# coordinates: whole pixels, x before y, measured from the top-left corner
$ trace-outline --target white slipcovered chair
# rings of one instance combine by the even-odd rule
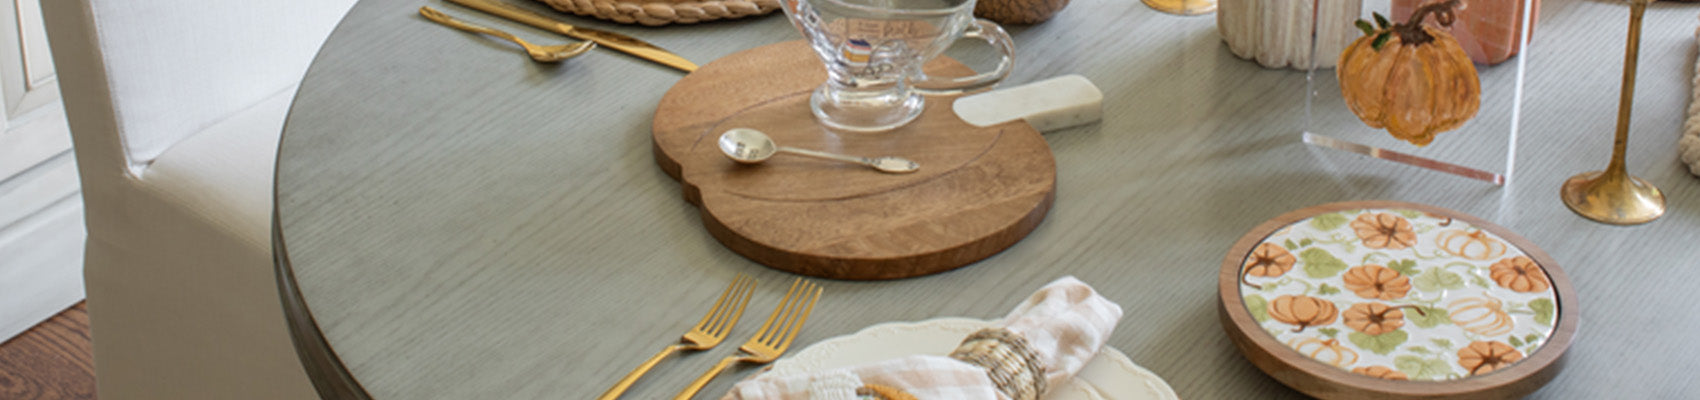
[[[315,53],[354,0],[44,0],[42,6],[72,134],[86,208],[88,238],[84,273],[92,331],[98,396],[105,400],[148,399],[305,399],[317,397],[290,340],[275,279],[270,237],[274,159],[283,121],[300,80]]]

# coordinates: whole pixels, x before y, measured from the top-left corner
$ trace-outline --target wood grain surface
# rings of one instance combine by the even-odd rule
[[[48,400],[95,399],[95,381],[88,315],[85,303],[80,302],[74,306],[39,324],[15,338],[0,344],[0,399],[35,399]]]
[[[818,124],[809,108],[810,93],[827,78],[821,63],[803,40],[767,45],[726,56],[685,77],[662,98],[652,125],[656,162],[680,183],[686,200],[702,208],[703,223],[715,238],[738,253],[772,268],[818,277],[858,280],[897,279],[942,272],[983,259],[1016,243],[1040,224],[1054,199],[1056,181],[1055,162],[1041,134],[1021,120],[979,129],[962,121],[949,109],[954,96],[927,97],[925,110],[916,121],[889,132],[861,133],[832,131]],[[918,162],[922,170],[907,174],[885,174],[860,165],[779,154],[761,164],[745,165],[728,159],[715,144],[720,133],[739,127],[764,131],[780,145],[870,157],[894,155]],[[929,63],[929,74],[972,75],[973,70],[942,56]]]
[[[1700,273],[1700,182],[1683,168],[1671,143],[1682,131],[1695,59],[1697,4],[1659,1],[1647,10],[1628,169],[1664,189],[1670,209],[1662,220],[1636,227],[1601,226],[1573,215],[1556,196],[1566,177],[1606,165],[1614,131],[1628,9],[1617,1],[1543,0],[1536,41],[1520,57],[1528,57],[1514,179],[1503,187],[1304,145],[1306,74],[1265,68],[1234,56],[1222,43],[1213,18],[1164,15],[1132,0],[1075,0],[1046,23],[1009,29],[1018,49],[1010,86],[1067,74],[1083,75],[1104,91],[1102,122],[1043,135],[1057,162],[1057,198],[1044,223],[1014,246],[963,269],[908,279],[880,281],[821,280],[825,293],[796,340],[796,348],[886,322],[948,317],[998,318],[1047,281],[1073,274],[1127,311],[1106,343],[1165,379],[1183,399],[1305,399],[1242,357],[1218,319],[1218,270],[1228,248],[1257,223],[1296,209],[1338,201],[1393,200],[1435,205],[1481,217],[1529,238],[1563,264],[1586,308],[1562,372],[1529,399],[1687,399],[1700,392],[1692,367],[1700,352],[1700,317],[1688,312]],[[598,393],[695,324],[734,276],[746,273],[761,281],[744,320],[717,349],[669,359],[632,387],[628,399],[669,398],[754,333],[795,274],[767,268],[733,252],[704,230],[700,208],[680,200],[682,185],[655,166],[652,120],[661,98],[684,74],[603,48],[554,66],[532,63],[512,44],[441,27],[417,16],[418,0],[361,0],[332,35],[301,86],[280,142],[276,199],[279,229],[302,296],[327,345],[372,399],[579,399]],[[577,18],[572,24],[630,34],[703,64],[745,49],[801,38],[789,21],[776,15],[686,26],[640,28]],[[544,32],[445,3],[441,10],[540,41],[566,41]],[[1502,146],[1458,146],[1458,155],[1491,167],[1506,162]],[[1511,63],[1484,69],[1484,95],[1510,93]],[[980,70],[998,58],[985,46],[959,46],[946,54]],[[761,367],[737,367],[709,384],[702,397],[720,394]],[[1347,109],[1343,119],[1316,122],[1341,129],[1363,126]],[[1485,108],[1475,124],[1511,117]],[[533,0],[507,0],[517,6],[552,12]],[[1472,137],[1461,132],[1434,147]]]
[[[1319,398],[1333,400],[1380,399],[1400,400],[1417,399],[1496,399],[1521,398],[1539,389],[1557,376],[1563,366],[1563,358],[1572,343],[1581,318],[1576,293],[1564,271],[1552,257],[1528,240],[1505,228],[1470,215],[1439,207],[1395,201],[1357,201],[1325,204],[1300,209],[1276,217],[1257,226],[1238,240],[1224,258],[1218,279],[1218,312],[1224,330],[1248,360],[1273,378],[1294,389]],[[1416,210],[1461,221],[1499,236],[1531,258],[1547,272],[1558,302],[1557,324],[1539,350],[1510,366],[1484,375],[1440,382],[1389,380],[1362,375],[1319,362],[1294,350],[1263,331],[1263,326],[1251,316],[1242,300],[1241,285],[1242,266],[1254,247],[1276,231],[1300,221],[1325,213],[1349,210],[1390,208]]]

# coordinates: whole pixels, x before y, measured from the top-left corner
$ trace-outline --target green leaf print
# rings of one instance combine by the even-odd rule
[[[1529,302],[1528,307],[1535,312],[1535,321],[1543,325],[1552,326],[1555,312],[1555,306],[1552,300],[1547,298],[1541,298]]]
[[[1339,213],[1330,213],[1321,215],[1312,218],[1310,223],[1313,228],[1325,232],[1334,230],[1347,223],[1350,220],[1345,216]]]
[[[1376,30],[1369,22],[1360,19],[1355,22],[1355,26],[1359,28],[1366,36],[1370,35],[1374,35]]]
[[[1299,246],[1302,247],[1307,247],[1313,244],[1314,242],[1315,241],[1309,238],[1304,238],[1299,242]]]
[[[1300,255],[1301,262],[1304,264],[1304,269],[1309,277],[1319,279],[1332,277],[1337,275],[1342,271],[1348,268],[1347,264],[1325,250],[1315,247],[1304,250]]]
[[[1514,347],[1522,347],[1524,344],[1522,340],[1518,337],[1513,335],[1508,338],[1509,344]]]
[[[1432,354],[1433,352],[1425,347],[1419,346],[1410,346],[1412,347],[1407,347],[1407,351],[1420,354]]]
[[[1416,260],[1406,259],[1390,262],[1387,267],[1405,276],[1415,276],[1420,272],[1416,269],[1417,265]]]
[[[1530,345],[1535,345],[1539,343],[1542,339],[1542,335],[1539,333],[1531,333],[1524,338],[1524,342]]]
[[[1340,289],[1331,286],[1326,283],[1324,283],[1319,286],[1317,294],[1322,295],[1329,295],[1336,294],[1340,293]]]
[[[1291,239],[1287,239],[1284,243],[1284,247],[1289,250],[1296,250],[1299,246],[1292,241]]]
[[[1417,219],[1421,217],[1422,213],[1417,211],[1411,210],[1396,210],[1395,212],[1409,219]]]
[[[1409,355],[1395,357],[1394,364],[1395,368],[1404,373],[1412,380],[1433,380],[1453,373],[1451,366],[1442,358],[1425,358]]]
[[[1435,307],[1426,307],[1418,306],[1424,313],[1408,312],[1404,313],[1405,317],[1418,327],[1423,328],[1430,328],[1451,323],[1447,310]],[[1438,346],[1445,347],[1450,347],[1450,342],[1441,343],[1444,339],[1435,339]]]
[[[1268,302],[1262,295],[1251,295],[1245,297],[1244,301],[1247,309],[1257,322],[1262,323],[1268,321],[1267,308]]]
[[[1334,328],[1321,328],[1317,331],[1330,339],[1334,338],[1338,334],[1338,330]]]
[[[1396,330],[1377,335],[1369,335],[1359,332],[1354,332],[1348,335],[1348,339],[1355,345],[1360,348],[1371,351],[1380,355],[1385,355],[1390,353],[1395,350],[1408,339],[1408,334],[1402,330]]]
[[[1442,338],[1434,338],[1430,341],[1443,350],[1450,350],[1452,346],[1452,342],[1448,339]]]
[[[1462,289],[1465,283],[1462,277],[1455,273],[1449,272],[1437,267],[1429,269],[1416,277],[1413,282],[1415,287],[1421,291],[1426,292],[1435,292],[1441,290],[1451,290]]]

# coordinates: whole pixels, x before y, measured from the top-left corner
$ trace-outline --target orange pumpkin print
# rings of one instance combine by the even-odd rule
[[[1348,270],[1342,277],[1345,286],[1358,296],[1367,299],[1391,300],[1405,297],[1411,288],[1410,278],[1384,266],[1371,264],[1355,267]]]
[[[1383,213],[1366,213],[1358,216],[1350,225],[1365,247],[1380,249],[1398,250],[1411,247],[1416,244],[1417,238],[1411,223],[1405,218],[1391,214]]]
[[[1525,256],[1512,257],[1495,263],[1490,268],[1490,277],[1500,286],[1514,291],[1527,293],[1532,292],[1539,292],[1547,290],[1550,286],[1547,276],[1542,268],[1531,259]]]
[[[1355,304],[1347,309],[1342,315],[1343,322],[1350,328],[1368,335],[1378,335],[1400,329],[1405,324],[1404,313],[1400,308],[1409,308],[1423,315],[1423,310],[1414,305],[1393,306],[1372,302]]]
[[[1360,359],[1357,352],[1344,346],[1336,339],[1323,339],[1312,337],[1302,337],[1290,341],[1288,345],[1302,354],[1318,361],[1338,367],[1346,367],[1356,363]]]
[[[1458,351],[1458,364],[1472,375],[1478,375],[1504,368],[1521,360],[1524,356],[1510,345],[1496,341],[1476,341]]]
[[[1483,261],[1503,256],[1508,249],[1506,244],[1489,236],[1480,230],[1448,230],[1437,235],[1435,241],[1436,245],[1446,252],[1455,256],[1478,261]]]
[[[1280,246],[1273,243],[1263,243],[1257,246],[1244,263],[1242,277],[1242,283],[1255,288],[1261,289],[1261,287],[1246,280],[1246,276],[1273,277],[1278,277],[1291,270],[1296,262],[1296,258],[1288,251]]]
[[[1360,367],[1352,369],[1353,373],[1379,378],[1393,380],[1408,380],[1408,376],[1402,372],[1383,366],[1369,366],[1365,367]]]
[[[1361,121],[1373,128],[1384,128],[1395,138],[1420,146],[1429,145],[1437,134],[1459,128],[1476,115],[1480,107],[1481,89],[1476,69],[1458,41],[1445,31],[1423,24],[1428,15],[1434,15],[1441,24],[1450,26],[1455,17],[1454,8],[1461,5],[1461,0],[1448,0],[1429,4],[1415,11],[1408,21],[1377,30],[1366,28],[1366,36],[1359,38],[1342,52],[1336,70],[1345,103]]]
[[[1448,315],[1453,323],[1470,332],[1485,336],[1497,336],[1510,333],[1513,329],[1515,324],[1512,318],[1502,308],[1502,302],[1494,298],[1485,296],[1458,299],[1448,304]]]
[[[1282,295],[1271,301],[1267,310],[1268,316],[1280,322],[1298,326],[1292,332],[1300,332],[1306,327],[1330,324],[1336,319],[1338,313],[1335,305],[1330,301],[1314,297],[1304,296]]]

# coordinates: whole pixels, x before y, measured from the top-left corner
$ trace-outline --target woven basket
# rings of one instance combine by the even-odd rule
[[[702,1],[680,0],[539,0],[560,11],[622,23],[634,23],[651,26],[674,24],[687,24],[725,19],[733,19],[770,13],[778,9],[780,5],[779,0],[706,0]]]

